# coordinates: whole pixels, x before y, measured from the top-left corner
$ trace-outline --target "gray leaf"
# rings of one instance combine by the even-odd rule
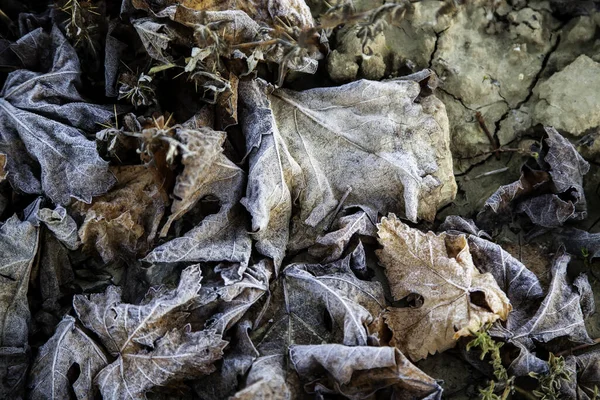
[[[567,251],[572,255],[581,257],[586,253],[589,260],[600,257],[600,233],[589,233],[589,232],[573,228],[563,228],[555,234],[556,239],[559,243],[564,245]]]
[[[410,81],[376,82],[363,80],[338,87],[313,89],[302,92],[275,90],[269,96],[257,81],[240,85],[241,112],[250,164],[248,188],[244,204],[252,216],[253,228],[257,233],[259,251],[280,261],[287,241],[288,223],[291,212],[291,203],[298,197],[299,209],[292,219],[292,234],[288,249],[300,250],[313,244],[316,237],[323,232],[338,207],[360,207],[367,212],[371,221],[376,221],[377,213],[396,212],[415,222],[418,218],[433,219],[438,207],[452,199],[457,189],[452,173],[447,124],[441,103],[432,96],[422,99],[421,103],[414,103],[420,91],[418,83]],[[351,191],[345,196],[350,185]]]
[[[531,348],[534,340],[544,343],[559,337],[566,337],[573,342],[586,343],[593,342],[587,333],[584,322],[584,314],[580,303],[582,298],[589,302],[589,294],[580,292],[580,288],[570,284],[567,280],[567,265],[571,257],[561,250],[555,258],[552,270],[552,280],[546,296],[534,316],[529,320],[514,321],[515,330],[510,340],[523,343],[527,348]]]
[[[85,103],[77,90],[80,72],[77,54],[56,26],[49,35],[39,29],[29,34],[34,37],[37,51],[43,52],[50,48],[53,64],[46,72],[35,72],[22,69],[12,72],[8,77],[0,94],[0,152],[8,155],[7,167],[8,177],[13,187],[27,193],[44,193],[57,204],[67,205],[72,197],[89,203],[92,197],[105,193],[114,183],[114,178],[108,171],[108,164],[99,157],[95,142],[86,139],[78,129],[92,130],[96,128],[96,123],[104,122],[111,117],[111,112],[106,108]],[[41,177],[36,173],[41,166]]]
[[[30,273],[38,247],[39,235],[39,230],[27,221],[21,222],[16,215],[8,219],[0,229],[0,332],[0,347],[24,347],[27,343],[29,331],[30,314],[27,296]]]
[[[320,393],[340,394],[350,399],[366,399],[380,389],[393,387],[395,399],[407,399],[422,398],[429,395],[431,399],[441,399],[442,389],[435,380],[424,373],[416,367],[394,347],[366,347],[362,346],[352,347],[335,344],[300,346],[290,346],[290,358],[294,368],[303,379],[310,382],[305,387],[310,394],[319,389],[325,391]]]
[[[23,398],[28,369],[30,360],[29,350],[28,345],[24,347],[0,347],[0,397],[6,399],[19,399]]]
[[[339,259],[342,255],[346,247],[355,234],[376,237],[376,228],[363,210],[359,212],[339,218],[333,231],[317,238],[316,243],[309,248],[309,253],[314,256],[322,258],[324,263]]]
[[[520,262],[498,245],[494,243],[470,234],[468,238],[469,248],[475,265],[480,272],[488,272],[492,274],[499,286],[507,295],[513,308],[506,323],[507,329],[512,330],[518,328],[523,320],[532,316],[544,295],[541,284],[535,274],[529,270]]]
[[[74,297],[73,306],[82,323],[98,335],[109,352],[115,356],[127,352],[133,351],[141,345],[153,347],[155,341],[164,335],[174,326],[180,325],[187,316],[188,309],[199,296],[201,285],[201,270],[199,265],[194,265],[185,269],[181,275],[179,285],[176,289],[165,291],[155,289],[150,291],[146,303],[139,305],[121,303],[121,292],[120,288],[113,286],[108,287],[105,293],[93,294],[89,296],[79,295]]]
[[[350,271],[337,271],[332,266],[327,267],[294,264],[287,267],[284,271],[287,298],[286,302],[289,312],[300,317],[317,332],[321,331],[322,335],[326,335],[326,324],[323,319],[325,312],[329,315],[334,325],[333,329],[341,342],[347,345],[368,345],[368,334],[367,327],[383,309],[385,305],[381,285],[357,280]]]
[[[583,158],[569,141],[562,136],[552,127],[546,127],[545,130],[548,136],[545,140],[548,146],[548,150],[544,157],[544,161],[550,166],[549,172],[555,189],[555,193],[564,193],[574,188],[575,204],[576,210],[581,213],[585,213],[586,209],[586,201],[584,196],[583,183],[583,176],[589,172],[590,166]],[[582,218],[586,214],[582,214],[578,219]]]
[[[212,331],[191,332],[188,326],[178,329],[172,329],[156,341],[152,350],[146,350],[133,353],[124,353],[114,362],[103,369],[96,377],[95,382],[100,388],[102,398],[106,400],[137,399],[146,399],[145,392],[155,387],[165,386],[172,382],[180,382],[186,379],[196,378],[212,373],[215,369],[213,363],[222,357],[223,349],[227,343],[221,339],[221,336]]]
[[[59,205],[53,210],[46,208],[40,209],[38,213],[38,219],[45,224],[48,228],[55,236],[55,237],[69,249],[74,250],[78,248],[80,244],[77,229],[77,224],[69,214],[68,216],[66,209]]]
[[[108,364],[107,358],[99,345],[75,324],[75,318],[66,315],[57,327],[54,335],[41,347],[30,372],[29,385],[30,390],[29,399],[70,399],[71,384],[68,377],[68,373],[71,367],[75,365],[79,367],[80,374],[73,384],[73,390],[78,400],[91,399],[93,395],[93,380],[97,373]]]

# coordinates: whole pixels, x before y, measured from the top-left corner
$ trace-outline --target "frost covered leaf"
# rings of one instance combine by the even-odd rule
[[[0,229],[0,322],[0,393],[0,397],[7,398],[15,398],[22,395],[28,366],[28,340],[30,320],[30,313],[27,295],[31,270],[37,252],[39,239],[39,230],[30,221],[20,221],[16,215],[7,220]]]
[[[42,62],[32,70],[21,69],[10,73],[0,93],[0,152],[7,154],[6,170],[12,186],[26,193],[45,193],[54,203],[66,205],[74,198],[89,203],[93,197],[104,193],[114,184],[114,177],[109,173],[107,163],[99,157],[95,143],[85,138],[80,130],[95,130],[95,124],[108,121],[112,113],[106,108],[86,103],[77,90],[80,72],[79,60],[74,50],[55,25],[49,35],[40,28],[28,34],[35,45],[35,52],[22,52],[35,59],[28,61],[35,65],[38,58]],[[18,41],[17,46],[31,46],[31,41]],[[49,51],[46,57],[41,56]]]
[[[499,286],[506,294],[512,305],[512,309],[505,326],[510,330],[518,328],[524,319],[530,317],[535,311],[544,296],[544,292],[536,275],[520,262],[498,245],[485,239],[470,235],[468,239],[469,248],[474,264],[480,272],[492,274]]]
[[[80,246],[76,223],[70,215],[68,215],[67,210],[63,207],[59,205],[54,210],[46,208],[40,209],[37,216],[39,221],[43,222],[59,241],[69,249],[74,250]]]
[[[544,156],[543,161],[549,165],[549,173],[552,178],[553,189],[554,193],[565,193],[569,192],[574,198],[573,202],[577,212],[576,219],[582,219],[587,215],[586,210],[586,201],[584,196],[583,183],[583,176],[589,172],[590,166],[583,158],[569,141],[562,136],[552,127],[545,127],[547,137],[545,141],[548,147],[547,153]]]
[[[137,32],[147,52],[152,58],[165,64],[168,64],[172,62],[171,57],[167,54],[163,53],[168,47],[173,35],[173,31],[165,24],[156,22],[149,18],[143,18],[133,22],[133,26]]]
[[[246,387],[235,394],[231,399],[236,400],[271,399],[290,400],[293,398],[292,393],[286,382],[286,374],[283,367],[285,363],[283,354],[278,356],[269,356],[261,357],[255,360],[248,374],[246,381]]]
[[[242,173],[240,169],[224,156],[222,146],[226,138],[226,133],[215,131],[209,128],[200,128],[196,130],[190,129],[177,129],[176,139],[188,149],[182,156],[183,171],[177,177],[173,192],[174,200],[171,206],[171,214],[161,232],[161,237],[165,237],[172,222],[179,219],[197,203],[201,195],[205,195],[206,188],[219,181],[229,181],[230,177],[226,176],[227,171],[232,177]]]
[[[264,93],[264,83],[257,81],[240,82],[240,110],[242,127],[246,141],[246,149],[250,167],[246,195],[241,201],[252,216],[252,224],[253,238],[257,241],[256,246],[259,252],[274,259],[277,267],[282,263],[289,236],[289,223],[292,213],[292,203],[298,198],[298,188],[303,188],[302,171],[297,162],[293,159],[279,130],[268,98]]]
[[[30,314],[27,296],[30,273],[38,247],[39,231],[30,221],[20,221],[16,215],[7,220],[0,229],[0,322],[0,347],[24,347],[27,343],[29,330]]]
[[[167,386],[172,383],[200,377],[212,373],[215,369],[214,362],[222,357],[223,349],[227,343],[221,339],[221,335],[217,334],[213,331],[206,331],[190,332],[189,325],[169,331],[155,342],[151,350],[142,350],[138,352],[122,354],[117,360],[102,370],[97,376],[95,381],[99,386],[103,399],[146,399],[145,392],[155,387]]]
[[[234,394],[240,382],[247,374],[254,361],[259,355],[250,338],[249,334],[254,324],[247,319],[243,319],[233,328],[231,344],[226,348],[220,368],[210,375],[202,378],[195,381],[193,385],[196,394],[203,400],[220,400],[229,397]],[[245,381],[249,381],[249,376]]]
[[[7,399],[19,399],[23,398],[25,384],[30,361],[29,347],[0,347],[0,397]]]
[[[411,358],[416,361],[436,352],[446,350],[454,346],[459,337],[469,335],[471,330],[476,330],[486,323],[507,319],[511,306],[507,297],[498,286],[492,275],[488,273],[482,274],[474,267],[465,235],[436,234],[430,232],[425,234],[404,224],[391,213],[389,217],[384,217],[378,227],[379,241],[383,248],[376,253],[385,270],[394,300],[400,300],[412,293],[423,296],[423,304],[417,308],[390,308],[386,315],[386,322],[393,332],[393,343]]]
[[[214,157],[212,164],[207,166],[207,176],[200,175],[196,176],[193,167],[188,171],[183,171],[184,175],[179,178],[177,191],[186,196],[180,203],[174,202],[175,215],[180,216],[195,201],[210,196],[214,196],[219,200],[220,206],[219,213],[206,216],[200,224],[183,235],[157,247],[142,260],[146,262],[153,263],[194,262],[209,261],[240,263],[242,270],[248,265],[252,243],[248,231],[247,217],[238,203],[243,194],[245,182],[245,175],[243,171],[224,156],[219,150],[219,154],[209,151]],[[186,139],[197,144],[200,139],[199,134],[195,131],[185,131]],[[204,160],[191,158],[189,166],[201,164]],[[191,181],[194,186],[187,189],[186,185]],[[164,227],[162,233],[167,233]]]
[[[240,84],[241,114],[250,166],[248,188],[244,204],[251,214],[259,251],[280,261],[288,238],[288,224],[292,202],[298,201],[299,207],[292,220],[292,237],[288,248],[298,250],[312,245],[316,237],[323,232],[338,208],[359,207],[366,211],[372,221],[376,220],[377,213],[397,212],[414,221],[418,218],[433,219],[438,207],[453,199],[457,187],[452,173],[448,127],[443,105],[431,95],[418,103],[414,102],[420,92],[418,83],[410,81],[377,82],[362,80],[338,87],[313,89],[302,92],[276,90],[269,94],[265,82],[257,81]]]
[[[593,351],[582,355],[574,357],[576,362],[576,369],[577,373],[576,377],[577,387],[577,398],[581,400],[591,400],[597,398],[598,389],[600,389],[600,352],[596,351]]]
[[[194,379],[214,371],[213,363],[222,356],[226,342],[221,339],[221,335],[213,330],[191,332],[189,325],[184,325],[191,308],[205,303],[201,299],[201,270],[199,265],[193,265],[183,270],[177,289],[168,290],[159,287],[150,291],[142,304],[138,305],[122,303],[119,289],[111,285],[104,294],[93,294],[88,297],[81,295],[75,296],[73,303],[75,310],[83,324],[97,335],[106,349],[118,359],[98,373],[95,381],[100,387],[103,398],[110,399],[133,398],[144,398],[144,393],[155,386],[164,386],[187,379]]]
[[[68,399],[72,389],[78,399],[89,399],[93,391],[93,380],[97,373],[108,364],[108,360],[102,348],[77,325],[74,318],[66,315],[63,320],[59,323],[53,336],[40,348],[39,353],[34,362],[30,373],[29,384],[30,391],[29,398],[34,399]],[[71,384],[69,377],[69,371],[76,365],[80,373],[75,381]]]
[[[121,303],[121,289],[114,286],[109,286],[105,293],[74,296],[73,306],[81,322],[89,329],[95,332],[109,352],[113,355],[134,351],[144,346],[152,347],[154,342],[175,326],[181,326],[188,314],[189,309],[200,295],[201,282],[201,270],[198,264],[185,269],[181,275],[178,288],[169,291],[151,290],[147,295],[146,302],[140,305]]]
[[[323,262],[329,262],[339,259],[342,255],[346,247],[354,235],[364,235],[376,237],[376,228],[363,210],[359,212],[339,218],[331,232],[317,238],[316,244],[309,248],[309,253],[314,256],[323,258]]]
[[[587,257],[591,260],[600,257],[600,233],[589,233],[589,232],[574,228],[563,228],[555,234],[556,239],[559,243],[563,244],[568,252],[573,255]]]
[[[536,170],[524,165],[521,171],[521,175],[518,181],[502,186],[487,199],[482,209],[477,216],[477,222],[482,226],[489,229],[496,220],[510,218],[513,205],[523,197],[530,194],[543,185],[548,183],[550,178],[548,172]]]
[[[552,269],[552,279],[547,294],[533,317],[513,322],[515,329],[507,339],[520,342],[530,349],[534,341],[547,343],[554,338],[565,337],[574,342],[583,343],[591,343],[592,341],[588,335],[584,323],[585,312],[590,306],[582,307],[582,300],[589,300],[589,294],[585,292],[592,289],[586,282],[576,282],[572,285],[567,279],[567,266],[571,257],[562,250],[556,255]],[[587,277],[583,276],[579,280],[587,281]]]
[[[290,265],[284,271],[286,285],[287,305],[289,312],[301,317],[309,326],[313,326],[314,332],[321,332],[322,337],[328,335],[325,315],[329,316],[335,340],[350,346],[363,346],[369,344],[368,325],[382,312],[385,305],[382,288],[378,283],[361,281],[354,276],[347,265],[342,262],[326,265]]]
[[[397,349],[393,347],[374,347],[358,346],[354,347],[335,344],[325,344],[321,345],[299,345],[290,347],[290,359],[294,368],[305,381],[310,381],[304,388],[310,393],[316,393],[321,396],[329,394],[338,394],[350,399],[361,399],[369,397],[379,390],[390,387],[393,391],[391,397],[395,399],[409,399],[422,398],[441,399],[442,389],[435,380],[424,373],[416,367]]]
[[[206,309],[210,310],[212,314],[206,323],[208,329],[214,330],[218,333],[223,334],[235,325],[256,302],[269,292],[269,280],[272,274],[273,269],[271,261],[264,260],[247,268],[243,273],[239,281],[225,286],[218,284],[214,286],[207,286],[202,290],[209,289],[206,298],[212,297],[212,301],[206,304]],[[197,311],[201,314],[205,312],[201,309]]]
[[[151,170],[143,166],[126,166],[113,168],[118,181],[117,185],[106,195],[96,198],[90,205],[79,202],[73,205],[73,209],[86,218],[78,231],[85,251],[98,253],[106,263],[124,257],[135,257],[136,254],[145,253],[154,239],[160,221],[167,203],[166,193],[156,180]]]
[[[550,126],[545,128],[547,136],[536,160],[539,169],[533,169],[528,165],[523,165],[520,180],[501,187],[487,200],[477,219],[484,228],[493,228],[494,223],[510,217],[513,212],[525,213],[534,224],[548,228],[553,228],[561,226],[568,220],[581,220],[587,215],[587,209],[583,186],[583,177],[589,170],[589,164],[584,160],[571,143]]]

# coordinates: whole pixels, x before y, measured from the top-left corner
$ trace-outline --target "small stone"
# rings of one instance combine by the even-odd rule
[[[600,126],[600,93],[598,89],[600,85],[600,64],[585,55],[581,55],[567,67],[551,76],[548,80],[539,85],[535,90],[539,100],[535,106],[533,116],[534,124],[538,123],[554,127],[558,130],[577,136],[584,134],[587,130]]]

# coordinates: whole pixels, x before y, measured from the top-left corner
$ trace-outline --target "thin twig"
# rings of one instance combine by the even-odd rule
[[[523,149],[511,148],[500,148],[502,147],[489,151],[483,152],[473,156],[456,158],[459,160],[464,160],[476,158],[486,155],[497,153],[514,152],[520,153],[523,154],[531,154],[531,152]]]
[[[584,344],[556,353],[556,356],[568,355],[572,355],[574,352],[592,347],[600,343],[600,338],[596,338],[593,342],[594,343]]]
[[[482,115],[480,112],[476,112],[476,118],[482,130],[484,131],[488,138],[495,152],[496,159],[500,159],[500,155],[498,151],[499,147],[497,142],[494,137],[488,129],[486,125]]]

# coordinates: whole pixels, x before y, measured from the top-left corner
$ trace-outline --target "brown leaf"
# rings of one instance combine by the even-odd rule
[[[337,344],[290,346],[290,358],[294,368],[303,379],[310,382],[305,387],[307,392],[321,395],[330,394],[338,394],[350,399],[365,399],[382,389],[391,388],[393,393],[390,398],[407,400],[426,397],[430,399],[441,399],[442,389],[437,382],[412,364],[398,349],[391,347],[344,346]]]
[[[146,252],[155,236],[160,220],[163,215],[167,202],[166,194],[156,181],[152,172],[144,166],[127,166],[113,168],[114,173],[117,177],[119,183],[106,195],[94,199],[93,203],[89,205],[79,202],[73,205],[73,209],[86,218],[78,231],[85,251],[98,253],[106,263],[124,257],[133,257]]]
[[[386,315],[386,322],[393,332],[393,343],[415,361],[453,347],[459,337],[469,335],[471,330],[476,330],[485,324],[499,319],[506,320],[511,309],[509,301],[490,273],[482,274],[474,267],[465,235],[452,235],[444,233],[437,235],[431,232],[425,234],[402,223],[393,213],[378,223],[379,242],[384,248],[376,252],[385,270],[394,300],[400,300],[412,293],[423,297],[423,304],[417,308],[390,308]]]

